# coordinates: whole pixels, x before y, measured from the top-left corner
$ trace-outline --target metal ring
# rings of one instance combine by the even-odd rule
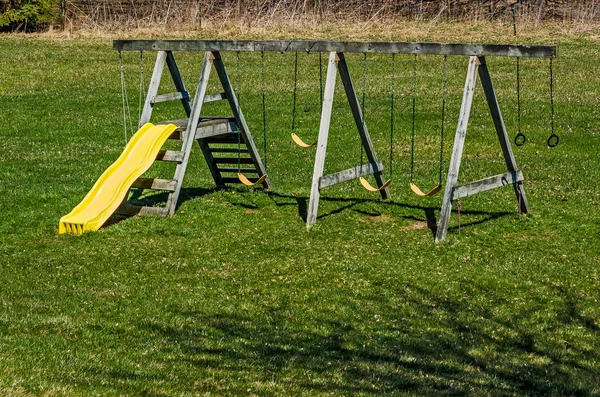
[[[519,131],[517,135],[515,136],[514,141],[515,145],[518,146],[522,146],[524,145],[526,141],[526,137],[523,133]]]
[[[559,138],[556,134],[552,133],[547,140],[547,145],[552,148],[557,146],[559,142]]]

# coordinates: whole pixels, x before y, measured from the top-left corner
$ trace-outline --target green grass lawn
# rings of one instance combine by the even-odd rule
[[[556,131],[562,142],[553,150],[545,145],[549,132],[548,60],[522,60],[522,129],[529,141],[513,150],[523,171],[532,213],[519,217],[513,190],[498,189],[462,200],[461,235],[453,212],[447,242],[434,244],[431,217],[439,218],[441,195],[422,199],[409,191],[412,56],[396,57],[396,102],[392,202],[383,202],[355,181],[323,190],[317,225],[307,234],[302,217],[310,191],[314,151],[297,148],[290,139],[294,54],[266,54],[267,160],[273,191],[241,188],[217,191],[196,145],[188,168],[180,207],[172,218],[132,217],[81,237],[58,235],[58,223],[82,198],[124,147],[118,57],[108,39],[58,39],[0,36],[0,213],[0,395],[22,396],[150,395],[154,396],[215,395],[465,395],[600,395],[600,245],[600,121],[600,70],[593,60],[600,56],[600,45],[590,40],[566,36],[560,37],[560,56],[555,62]],[[442,70],[442,57],[419,57],[415,181],[425,190],[437,184]],[[460,177],[463,183],[506,171],[481,88],[478,82]],[[366,119],[377,151],[389,176],[390,57],[369,55],[367,72]],[[325,172],[334,172],[360,164],[359,138],[338,84]],[[319,116],[318,54],[300,54],[297,133],[308,142],[317,138]],[[242,54],[241,104],[259,146],[263,150],[259,54]],[[488,62],[511,138],[516,132],[515,59],[489,58]],[[447,168],[466,73],[467,57],[448,59],[449,80],[444,157]],[[139,53],[125,53],[124,58],[132,117],[138,117]],[[187,88],[196,87],[203,54],[176,54]],[[347,55],[359,95],[362,89],[362,55]],[[178,106],[157,106],[154,121],[182,117]],[[173,169],[159,163],[148,174],[170,178]],[[233,81],[236,77],[235,54],[223,54]],[[154,54],[144,53],[146,84],[152,71]],[[222,114],[223,103],[205,107],[207,114]],[[167,77],[162,92],[171,91]],[[217,91],[214,74],[210,92]],[[165,198],[144,196],[150,202]]]

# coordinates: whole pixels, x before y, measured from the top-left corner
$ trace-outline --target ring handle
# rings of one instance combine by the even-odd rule
[[[522,146],[524,145],[526,141],[526,137],[523,133],[519,131],[515,137],[514,140],[515,145],[518,146]]]
[[[547,141],[547,145],[552,148],[557,146],[559,142],[559,137],[554,133],[553,133],[548,137]]]

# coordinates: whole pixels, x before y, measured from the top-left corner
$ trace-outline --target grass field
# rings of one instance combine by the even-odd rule
[[[462,200],[461,235],[454,212],[446,244],[434,244],[430,215],[438,217],[442,197],[418,198],[409,191],[412,57],[397,56],[396,101],[392,201],[383,202],[354,182],[324,189],[317,225],[307,234],[302,217],[310,190],[314,151],[297,148],[290,139],[294,55],[266,54],[267,161],[274,188],[271,192],[243,188],[217,191],[197,146],[187,171],[181,205],[173,218],[133,217],[80,237],[57,234],[58,220],[81,200],[101,173],[116,159],[124,145],[118,59],[108,38],[0,37],[0,213],[0,395],[18,396],[147,395],[151,396],[218,395],[600,395],[600,246],[600,121],[599,42],[587,37],[564,35],[556,37],[560,55],[554,63],[557,146],[551,150],[544,144],[551,131],[547,60],[522,60],[522,129],[529,141],[513,151],[523,171],[532,213],[520,217],[511,188],[499,189]],[[425,189],[437,184],[442,58],[422,56],[418,66],[416,182]],[[481,88],[477,88],[459,181],[466,182],[506,171]],[[377,152],[385,164],[389,155],[390,57],[368,56],[366,118]],[[337,171],[360,164],[358,137],[342,95],[337,95],[325,172]],[[307,142],[317,136],[319,113],[318,54],[300,54],[297,131]],[[263,145],[259,54],[242,54],[241,103],[262,152]],[[515,59],[488,59],[509,133],[516,132]],[[466,71],[467,58],[448,58],[449,83],[444,154],[447,168]],[[138,116],[139,53],[127,53],[124,57],[132,116]],[[203,54],[177,55],[188,89],[196,86]],[[154,121],[181,117],[180,108],[157,105]],[[359,93],[362,89],[362,57],[348,56]],[[235,54],[224,54],[233,81],[236,77]],[[168,166],[157,165],[148,174],[170,178]],[[146,81],[151,74],[153,53],[143,58]],[[461,37],[461,41],[478,40],[487,33],[479,30]],[[549,37],[530,34],[526,41],[548,43]],[[222,112],[222,105],[205,108],[210,115]],[[142,196],[142,201],[159,201],[165,197]],[[443,39],[430,35],[403,39]]]

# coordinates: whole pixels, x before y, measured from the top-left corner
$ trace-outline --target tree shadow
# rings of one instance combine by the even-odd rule
[[[600,356],[597,350],[565,345],[552,334],[566,325],[582,327],[598,338],[600,332],[593,320],[582,313],[574,296],[564,289],[557,297],[566,303],[553,314],[561,321],[541,331],[531,329],[531,318],[546,308],[536,305],[514,311],[509,318],[497,312],[496,306],[506,304],[496,291],[482,287],[472,293],[491,297],[485,305],[474,305],[467,299],[451,298],[441,293],[411,285],[406,285],[386,294],[394,299],[382,299],[381,291],[375,291],[364,299],[373,306],[376,320],[345,319],[336,312],[356,311],[352,303],[336,302],[337,310],[321,308],[318,320],[312,319],[305,324],[289,320],[295,309],[288,301],[267,309],[253,308],[261,312],[254,316],[235,312],[208,313],[201,310],[182,310],[173,314],[186,319],[185,325],[149,320],[138,325],[142,331],[164,342],[170,352],[175,348],[181,353],[174,357],[164,354],[162,365],[172,368],[193,366],[200,371],[215,371],[238,383],[241,376],[250,382],[271,380],[285,385],[293,373],[295,390],[309,394],[315,391],[337,395],[356,394],[393,394],[397,392],[414,395],[448,394],[453,395],[475,394],[508,395],[522,394],[537,395],[593,395],[600,380],[596,367]],[[403,302],[403,311],[396,309],[399,299]],[[214,385],[206,385],[204,391],[213,391]]]

